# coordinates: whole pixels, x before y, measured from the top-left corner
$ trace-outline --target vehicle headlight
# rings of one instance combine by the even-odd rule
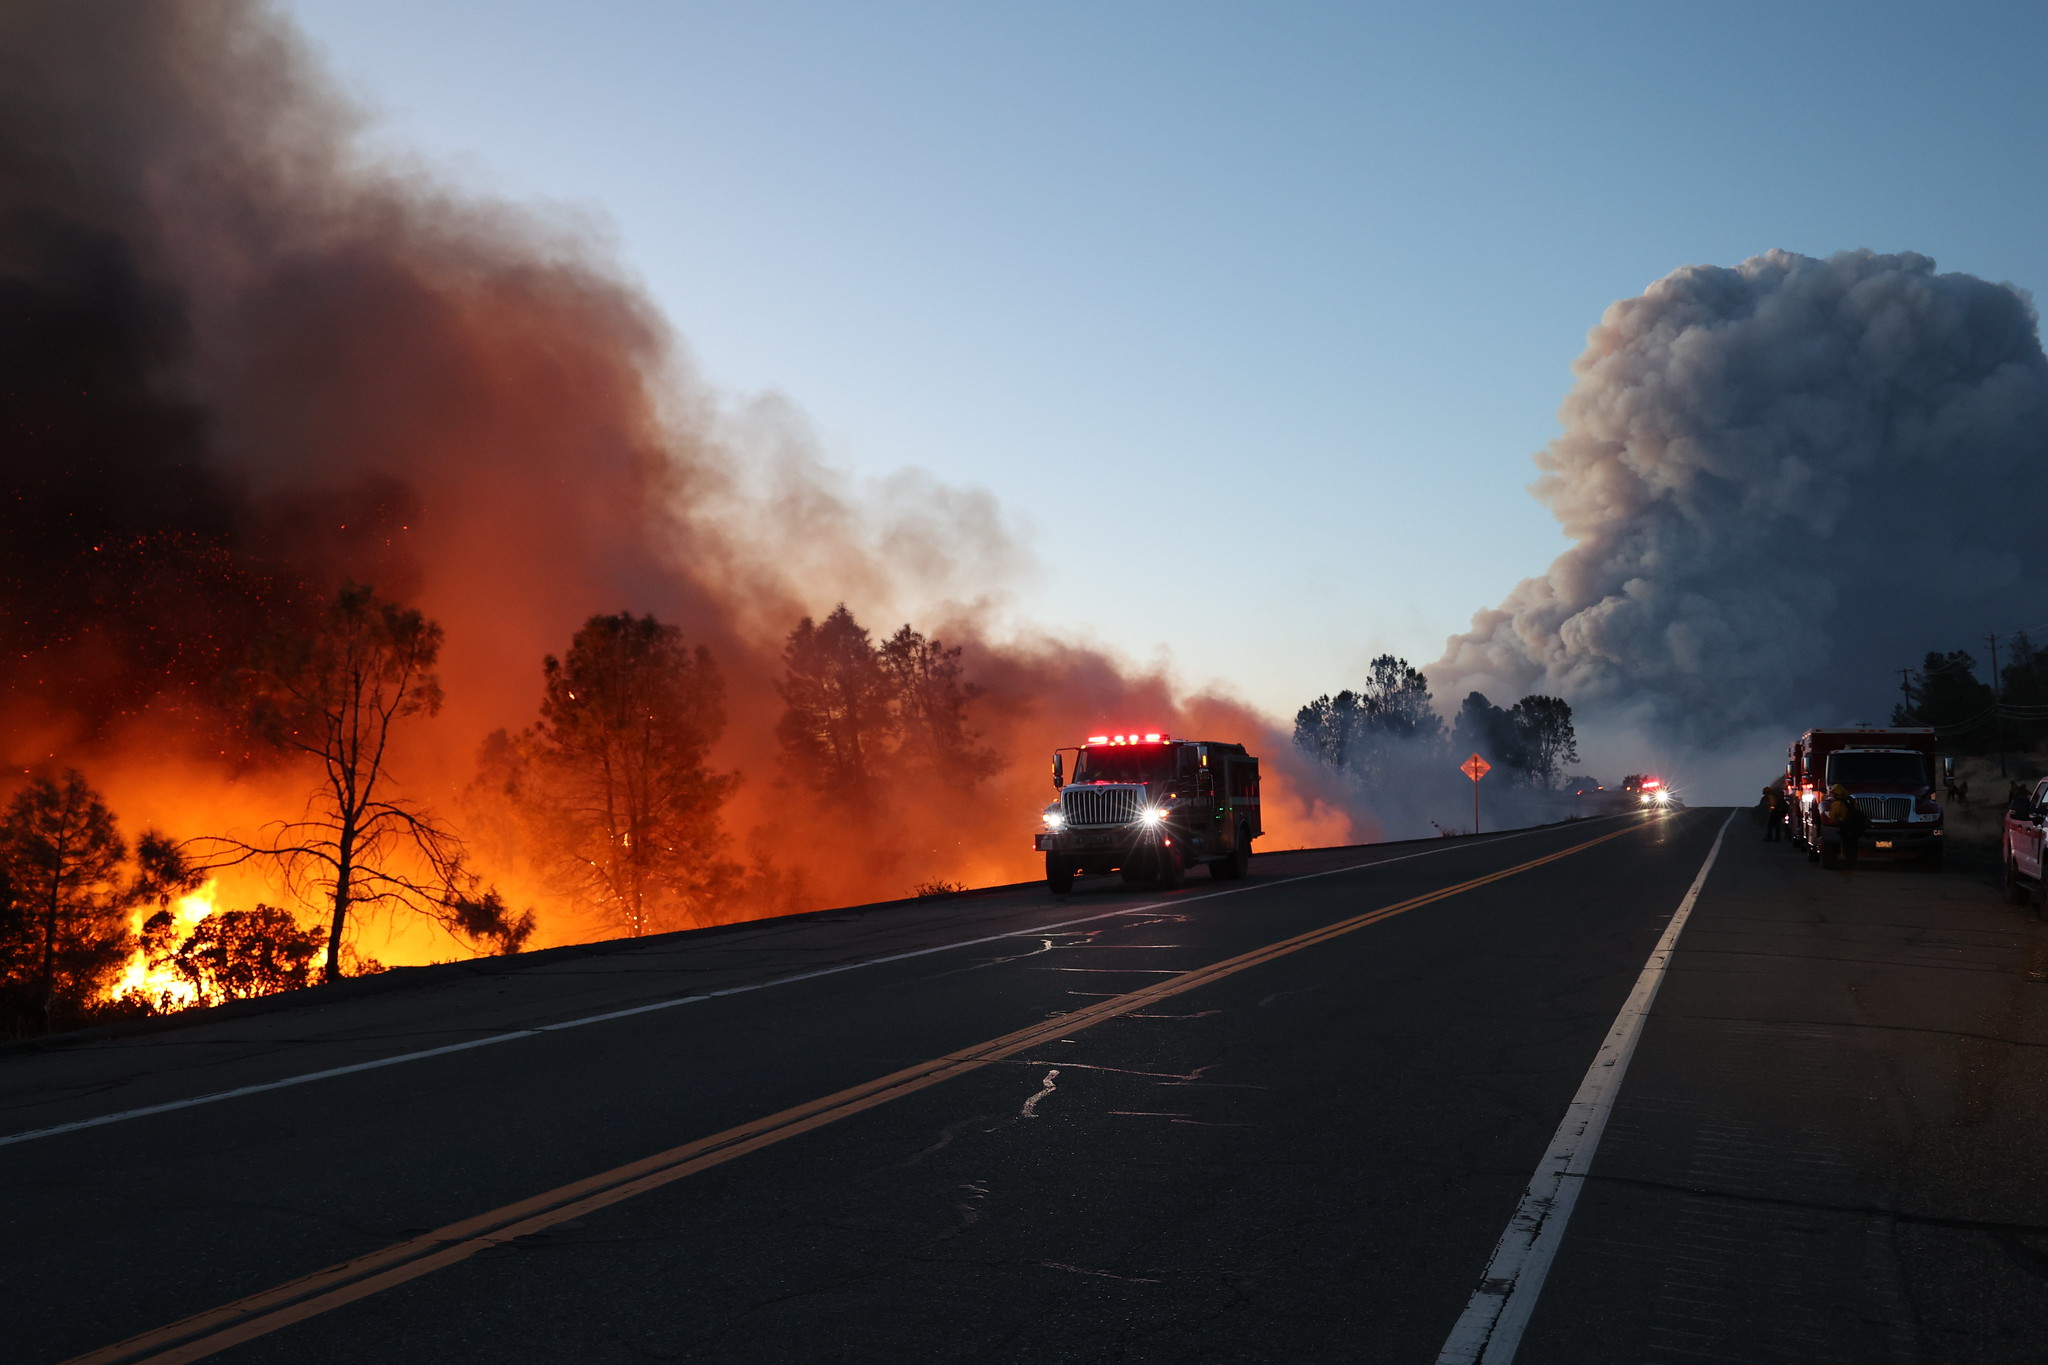
[[[1054,808],[1043,813],[1043,821],[1047,828],[1054,829],[1062,828],[1066,822],[1066,817],[1061,810]]]
[[[1143,822],[1149,825],[1157,825],[1165,820],[1167,812],[1163,809],[1156,807],[1148,807],[1141,811],[1140,817]]]
[[[1659,790],[1655,797],[1656,802],[1660,804],[1667,804],[1670,799],[1669,792]]]

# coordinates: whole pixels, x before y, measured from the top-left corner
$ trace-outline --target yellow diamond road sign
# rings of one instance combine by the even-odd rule
[[[1460,765],[1460,769],[1475,783],[1490,771],[1492,766],[1478,754],[1474,753],[1464,763]]]

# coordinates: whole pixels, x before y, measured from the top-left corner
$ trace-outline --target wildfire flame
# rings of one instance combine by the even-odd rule
[[[200,1002],[198,987],[167,966],[152,965],[145,949],[139,945],[132,953],[111,995],[114,1000],[138,998],[166,1011],[187,1008]],[[171,906],[178,941],[188,938],[195,927],[217,911],[217,884],[210,880],[197,891],[174,900]],[[155,911],[146,905],[131,915],[130,931],[140,937],[144,923]]]

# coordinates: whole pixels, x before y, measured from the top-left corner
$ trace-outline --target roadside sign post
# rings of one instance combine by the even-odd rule
[[[1475,752],[1460,766],[1460,770],[1468,776],[1473,784],[1474,834],[1479,833],[1479,782],[1493,767],[1482,756]]]

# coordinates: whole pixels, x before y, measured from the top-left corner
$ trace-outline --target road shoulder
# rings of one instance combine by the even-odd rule
[[[1761,844],[1755,827],[1739,819],[1675,957],[1521,1361],[1754,1360],[2040,1360],[2048,1354],[2048,1194],[2040,1148],[2048,1115],[2048,928],[1971,875],[1875,865],[1851,874],[1822,872],[1788,844]]]

